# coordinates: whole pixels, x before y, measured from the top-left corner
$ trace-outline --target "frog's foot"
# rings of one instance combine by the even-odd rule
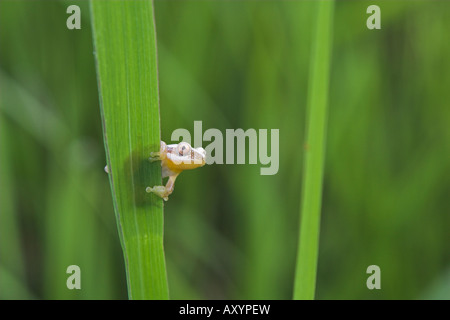
[[[165,142],[161,141],[160,144],[160,150],[157,152],[150,152],[150,154],[149,161],[152,162],[162,160],[166,157],[166,150],[167,146]]]
[[[153,187],[147,187],[146,190],[147,193],[153,193],[157,195],[163,199],[164,201],[168,201],[168,196],[170,193],[170,191],[164,186],[155,186]]]

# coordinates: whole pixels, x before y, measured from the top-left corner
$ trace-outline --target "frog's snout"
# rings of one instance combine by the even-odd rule
[[[194,150],[194,159],[193,159],[195,164],[200,164],[202,167],[206,162],[206,150],[200,147],[195,149]]]
[[[200,148],[197,149],[200,154],[205,158],[206,158],[206,150],[200,147]]]

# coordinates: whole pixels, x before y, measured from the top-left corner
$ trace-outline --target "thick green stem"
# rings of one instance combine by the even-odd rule
[[[91,8],[93,31],[104,138],[109,175],[117,222],[126,265],[129,299],[168,299],[168,290],[163,243],[163,204],[161,199],[145,192],[147,186],[161,185],[161,163],[149,163],[148,158],[151,151],[158,151],[160,143],[160,123],[156,39],[153,2],[148,0],[116,1],[91,0]]]

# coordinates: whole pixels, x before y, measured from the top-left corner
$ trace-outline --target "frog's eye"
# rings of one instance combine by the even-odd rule
[[[178,148],[177,146],[179,156],[184,156],[188,154],[191,150],[191,146],[186,142],[182,142],[178,144]]]

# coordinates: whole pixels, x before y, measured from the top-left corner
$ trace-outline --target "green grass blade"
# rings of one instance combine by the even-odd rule
[[[308,110],[304,171],[302,185],[302,194],[299,241],[294,289],[294,299],[314,299],[317,267],[319,238],[321,203],[326,130],[330,61],[332,37],[332,24],[334,1],[319,1],[318,6],[318,16],[313,48],[309,82],[307,106]]]
[[[144,191],[147,186],[161,185],[161,170],[160,163],[149,163],[148,158],[151,151],[158,151],[160,142],[160,126],[156,39],[153,9],[153,1],[113,1],[91,0],[91,9],[94,40],[103,124],[104,139],[111,186],[115,210],[126,266],[129,299],[168,299],[168,289],[163,244],[163,204],[161,199]]]

